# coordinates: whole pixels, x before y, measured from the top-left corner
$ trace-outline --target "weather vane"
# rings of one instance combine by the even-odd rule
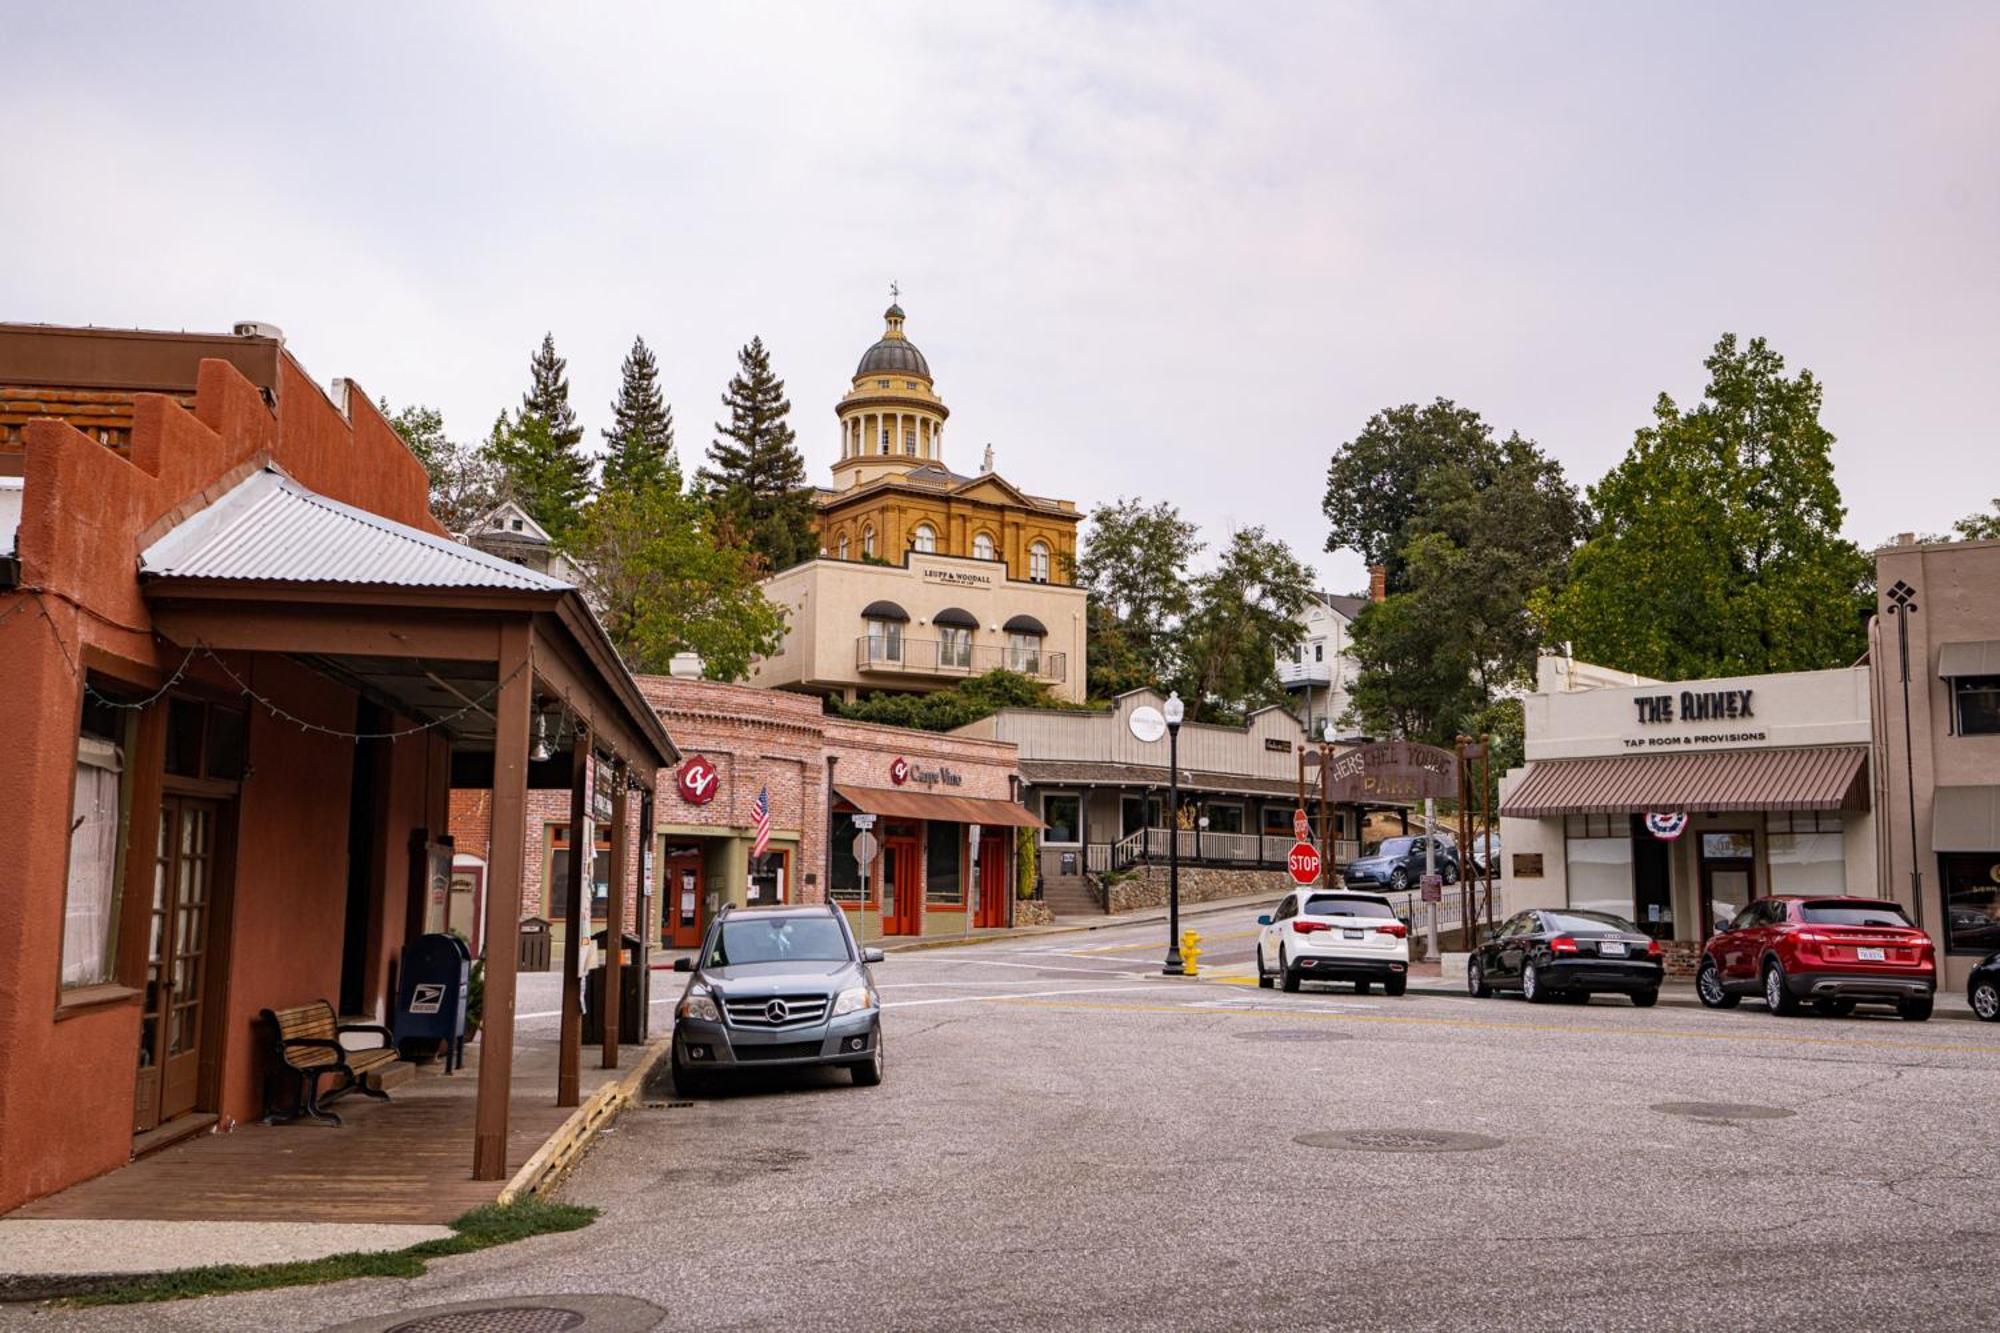
[[[898,285],[895,280],[892,280],[890,285],[892,297],[892,304],[899,303],[900,290]]]

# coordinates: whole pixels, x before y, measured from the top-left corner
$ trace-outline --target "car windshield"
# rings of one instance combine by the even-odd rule
[[[1809,902],[1803,905],[1802,920],[1808,924],[1866,927],[1908,927],[1911,923],[1896,904],[1867,905],[1835,901],[1831,902]]]
[[[1370,898],[1329,895],[1314,895],[1306,900],[1302,909],[1302,915],[1321,916],[1339,916],[1393,919],[1396,914],[1386,902]]]
[[[1542,913],[1550,927],[1558,931],[1572,934],[1639,933],[1633,923],[1611,914],[1573,910],[1558,912],[1550,911]]]
[[[1364,845],[1363,856],[1376,856],[1395,857],[1407,854],[1414,843],[1414,838],[1398,837]]]
[[[845,936],[837,921],[824,916],[776,916],[768,917],[733,917],[724,921],[705,966],[720,967],[760,963],[798,961],[848,961],[849,955]]]

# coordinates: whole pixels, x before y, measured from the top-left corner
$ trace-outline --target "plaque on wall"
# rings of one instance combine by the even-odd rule
[[[1541,878],[1544,874],[1544,859],[1542,853],[1512,853],[1512,876],[1516,878]]]

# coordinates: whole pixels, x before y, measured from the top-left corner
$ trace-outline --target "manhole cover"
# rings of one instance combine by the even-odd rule
[[[1326,1030],[1304,1029],[1267,1029],[1235,1032],[1232,1036],[1240,1040],[1266,1042],[1328,1042],[1350,1040],[1349,1034]]]
[[[587,1317],[579,1311],[558,1307],[532,1306],[511,1306],[441,1313],[395,1325],[388,1333],[562,1333],[582,1327]]]
[[[1293,1141],[1304,1146],[1339,1150],[1398,1153],[1430,1153],[1479,1151],[1501,1147],[1505,1140],[1469,1133],[1397,1129],[1363,1129],[1318,1131],[1297,1135]]]
[[[1651,1110],[1668,1114],[1706,1120],[1771,1120],[1791,1117],[1796,1113],[1788,1109],[1760,1105],[1698,1102],[1666,1102],[1652,1105]]]

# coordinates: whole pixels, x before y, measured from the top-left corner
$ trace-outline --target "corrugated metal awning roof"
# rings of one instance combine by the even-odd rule
[[[1940,649],[1938,675],[1942,678],[1974,677],[2000,674],[2000,641],[1975,641],[1943,644]]]
[[[2000,786],[1940,786],[1934,790],[1932,850],[1940,852],[2000,853]]]
[[[1012,827],[1044,828],[1040,819],[1018,804],[1007,801],[858,786],[835,786],[836,795],[864,813],[887,817]]]
[[[1692,752],[1533,761],[1524,779],[1502,803],[1502,816],[1531,818],[1573,814],[1820,810],[1866,807],[1866,746]]]
[[[152,579],[184,579],[567,592],[574,586],[467,546],[324,497],[270,467],[255,473],[149,546],[141,556],[141,573]]]

